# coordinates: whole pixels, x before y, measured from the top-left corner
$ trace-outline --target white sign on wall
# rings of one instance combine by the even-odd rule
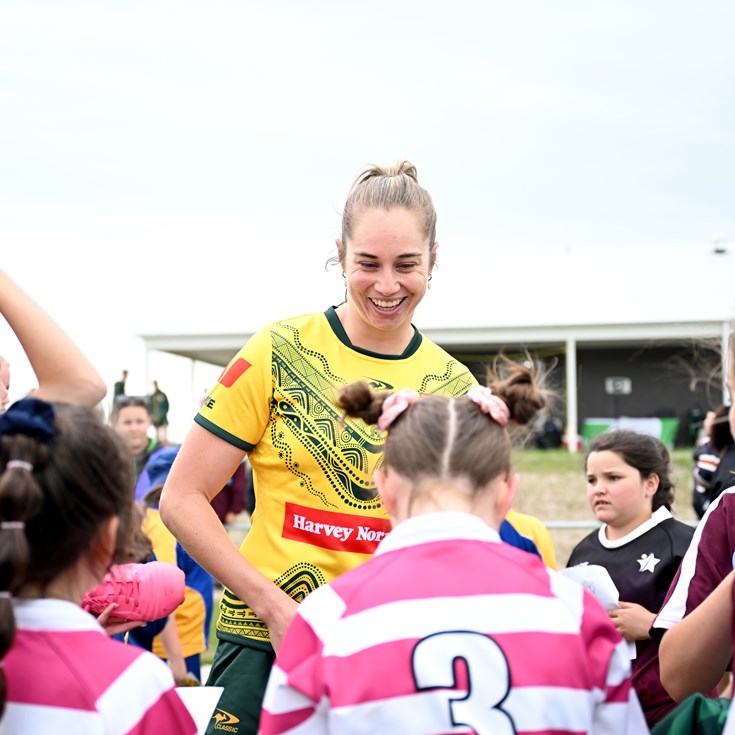
[[[632,391],[632,382],[630,378],[626,377],[607,377],[605,380],[605,390],[608,395],[629,395]]]

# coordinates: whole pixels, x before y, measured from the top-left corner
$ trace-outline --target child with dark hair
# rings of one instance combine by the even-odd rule
[[[584,538],[572,552],[567,566],[583,564],[598,565],[606,568],[618,590],[620,603],[609,615],[626,641],[635,642],[636,654],[632,664],[634,685],[650,726],[676,706],[661,684],[658,669],[658,646],[649,636],[649,629],[664,599],[694,533],[692,527],[673,518],[671,511],[674,495],[669,452],[659,438],[629,430],[621,429],[603,433],[592,441],[585,462],[588,501],[601,527]]]
[[[712,473],[706,495],[707,502],[705,509],[726,489],[735,485],[735,438],[731,432],[729,418],[730,404],[722,404],[715,409],[710,431],[710,447],[719,460]]]
[[[715,412],[711,410],[706,413],[702,427],[702,437],[693,450],[692,457],[694,461],[693,476],[692,506],[700,520],[711,502],[709,494],[713,475],[720,461],[720,456],[712,445],[710,436],[713,422],[715,417]]]
[[[540,559],[501,542],[498,531],[520,479],[511,470],[511,441],[506,426],[526,424],[545,401],[532,373],[521,365],[506,365],[489,387],[474,386],[462,397],[425,396],[411,390],[376,394],[366,382],[347,385],[338,398],[346,414],[387,433],[383,461],[374,476],[393,527],[370,560],[312,592],[303,601],[279,649],[266,692],[259,731],[265,735],[286,733],[385,732],[453,732],[457,728],[476,733],[648,733],[632,684],[625,645],[602,607],[585,588],[546,567]]]
[[[0,418],[0,603],[2,671],[4,713],[0,733],[41,732],[162,732],[195,733],[194,722],[174,689],[173,678],[164,663],[136,647],[128,647],[108,637],[96,619],[79,606],[84,594],[98,583],[112,563],[128,559],[130,552],[123,544],[131,538],[133,471],[123,442],[94,409],[27,398],[12,405]]]
[[[129,455],[117,434],[103,423],[102,412],[95,407],[106,393],[104,382],[63,329],[0,269],[0,312],[14,331],[40,382],[32,396],[15,402],[0,417],[0,734],[5,735],[35,732],[137,734],[160,732],[195,733],[193,720],[175,691],[173,680],[165,664],[149,654],[111,639],[96,619],[79,606],[84,594],[101,580],[113,562],[127,562],[140,555],[132,495],[134,481]]]

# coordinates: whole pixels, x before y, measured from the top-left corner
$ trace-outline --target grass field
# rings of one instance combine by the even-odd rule
[[[557,521],[585,521],[590,523],[590,528],[560,529],[550,529],[559,567],[564,567],[574,546],[593,529],[596,522],[586,498],[586,487],[583,470],[584,453],[572,454],[565,450],[547,450],[516,448],[513,455],[514,470],[521,475],[520,485],[514,506],[518,510],[535,516],[546,523]],[[697,518],[691,505],[692,475],[692,448],[672,450],[672,462],[675,476],[676,496],[674,515],[680,520],[693,520]],[[218,609],[215,604],[209,650],[202,655],[202,663],[210,663],[217,642],[213,631]]]

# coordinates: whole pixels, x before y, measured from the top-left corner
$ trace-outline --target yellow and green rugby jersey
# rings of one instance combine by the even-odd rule
[[[391,527],[373,482],[373,472],[382,460],[383,435],[360,420],[347,419],[341,426],[342,413],[336,404],[339,389],[360,379],[368,382],[377,390],[399,390],[408,386],[421,393],[450,396],[464,394],[476,381],[468,369],[417,331],[402,356],[385,356],[353,347],[333,307],[322,313],[305,315],[273,323],[256,333],[226,367],[195,420],[198,424],[250,454],[257,506],[240,553],[299,602],[317,587],[365,561]],[[228,640],[269,643],[267,627],[248,606],[226,589],[220,607],[217,636]]]

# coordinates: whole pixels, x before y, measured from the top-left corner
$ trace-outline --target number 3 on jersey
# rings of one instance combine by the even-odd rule
[[[418,642],[413,651],[412,665],[417,690],[447,689],[456,690],[458,685],[455,675],[455,661],[463,660],[467,668],[468,686],[467,694],[460,698],[453,698],[448,690],[447,695],[450,721],[454,725],[470,727],[477,735],[513,735],[516,731],[512,718],[501,706],[510,691],[510,682],[508,662],[502,650],[492,639],[480,633],[471,631],[448,631],[429,636]]]

